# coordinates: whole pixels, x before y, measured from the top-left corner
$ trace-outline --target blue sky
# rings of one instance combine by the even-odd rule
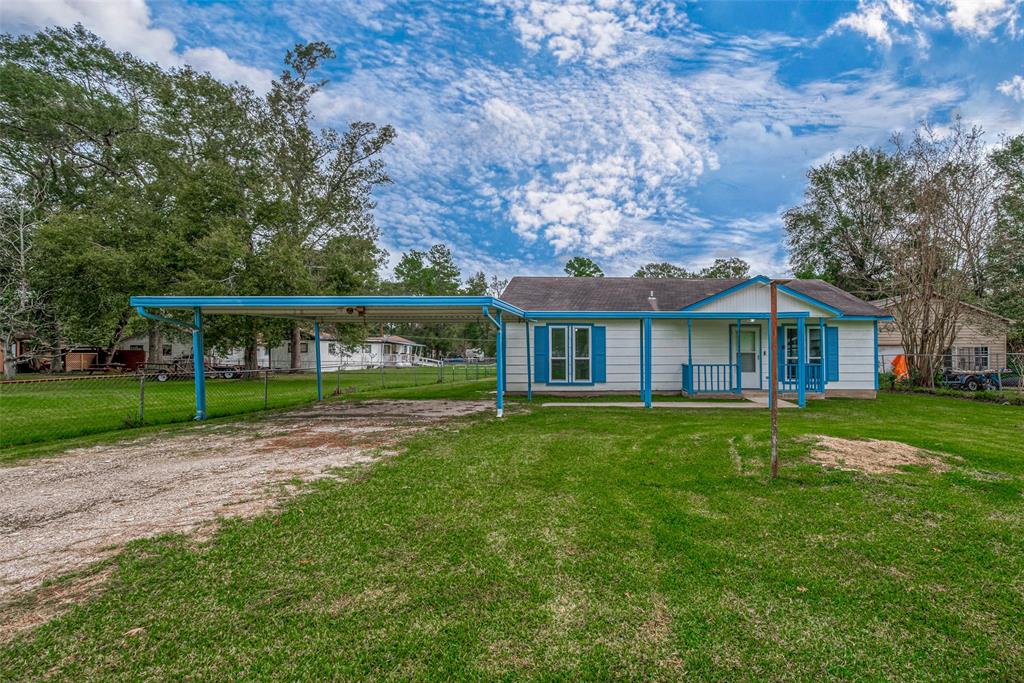
[[[453,249],[464,272],[480,269],[501,275],[559,273],[566,258],[580,253],[596,259],[608,274],[627,275],[644,262],[667,260],[695,269],[719,257],[744,257],[762,274],[787,272],[780,212],[800,201],[807,167],[856,146],[885,144],[893,132],[910,130],[924,119],[942,128],[956,114],[985,128],[993,145],[1001,135],[1024,130],[1024,2],[1020,0],[865,0],[861,2],[712,2],[700,3],[510,0],[478,2],[391,2],[387,0],[218,3],[175,0],[40,0],[2,5],[2,30],[19,32],[79,21],[117,47],[169,66],[186,63],[264,91],[278,70],[283,52],[297,41],[325,40],[339,55],[323,74],[331,81],[316,103],[319,121],[333,126],[364,119],[396,126],[399,139],[385,156],[395,183],[378,194],[377,219],[393,261],[403,251],[441,242]]]

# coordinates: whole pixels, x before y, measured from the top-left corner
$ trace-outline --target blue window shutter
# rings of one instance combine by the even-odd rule
[[[606,381],[606,328],[603,326],[594,326],[592,329],[592,349],[593,381],[596,383],[602,383]]]
[[[827,326],[826,329],[825,347],[826,351],[826,381],[838,381],[839,377],[839,352],[838,327]]]
[[[538,326],[534,328],[534,367],[535,375],[534,380],[539,383],[548,383],[548,378],[549,336],[547,326]]]

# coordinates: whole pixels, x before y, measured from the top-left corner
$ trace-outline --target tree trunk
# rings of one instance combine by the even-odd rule
[[[291,342],[290,367],[292,371],[297,371],[301,369],[301,331],[299,325],[294,325],[291,330]]]
[[[258,370],[258,340],[254,335],[248,342],[245,348],[244,365],[245,370],[250,371],[254,371]]]
[[[54,343],[51,349],[51,364],[50,366],[51,372],[57,372],[59,373],[64,371],[64,358],[62,345],[59,339],[54,342]]]
[[[148,363],[153,363],[160,362],[162,358],[161,354],[162,338],[161,330],[157,321],[151,321],[148,330],[148,348],[145,361]]]
[[[9,339],[4,339],[2,348],[3,360],[3,371],[5,380],[14,380],[17,374],[16,370],[17,360],[15,350],[15,343]]]

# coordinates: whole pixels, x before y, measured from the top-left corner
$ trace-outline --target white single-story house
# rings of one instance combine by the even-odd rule
[[[746,279],[652,279],[640,278],[514,277],[499,299],[526,312],[526,322],[508,322],[505,342],[506,388],[511,393],[635,394],[644,390],[658,394],[719,394],[768,391],[770,362],[777,362],[780,393],[818,397],[839,396],[873,398],[877,390],[877,322],[890,319],[885,312],[828,283],[818,280],[790,280],[778,286],[778,349],[769,349],[770,281],[765,276]]]
[[[242,315],[311,321],[317,339],[321,324],[462,323],[486,321],[496,327],[496,413],[502,417],[506,393],[613,394],[639,394],[644,407],[653,408],[653,394],[685,393],[691,395],[766,392],[795,397],[802,407],[808,397],[875,397],[878,386],[878,323],[892,319],[883,311],[823,281],[794,279],[777,282],[778,345],[772,349],[770,279],[760,276],[747,279],[686,279],[514,277],[500,296],[276,296],[254,297],[182,296],[136,296],[129,299],[141,316],[175,325],[191,334],[196,354],[204,352],[204,317]],[[205,374],[200,370],[195,376],[196,420],[206,418]],[[156,311],[191,310],[194,323],[173,322]],[[323,398],[321,369],[329,366],[329,359],[319,358],[316,363],[318,396]],[[778,368],[777,386],[771,387],[770,368]],[[386,355],[388,339],[379,339]]]
[[[350,348],[342,348],[343,357],[342,362],[346,368],[363,368],[380,367],[383,361],[384,367],[411,367],[417,365],[437,365],[439,361],[423,356],[425,345],[418,343],[397,335],[370,336],[360,345]]]

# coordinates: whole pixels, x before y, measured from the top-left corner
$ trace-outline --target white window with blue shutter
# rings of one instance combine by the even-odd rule
[[[546,384],[592,385],[606,380],[606,327],[589,324],[567,324],[551,324],[534,328],[534,350],[535,382]]]

